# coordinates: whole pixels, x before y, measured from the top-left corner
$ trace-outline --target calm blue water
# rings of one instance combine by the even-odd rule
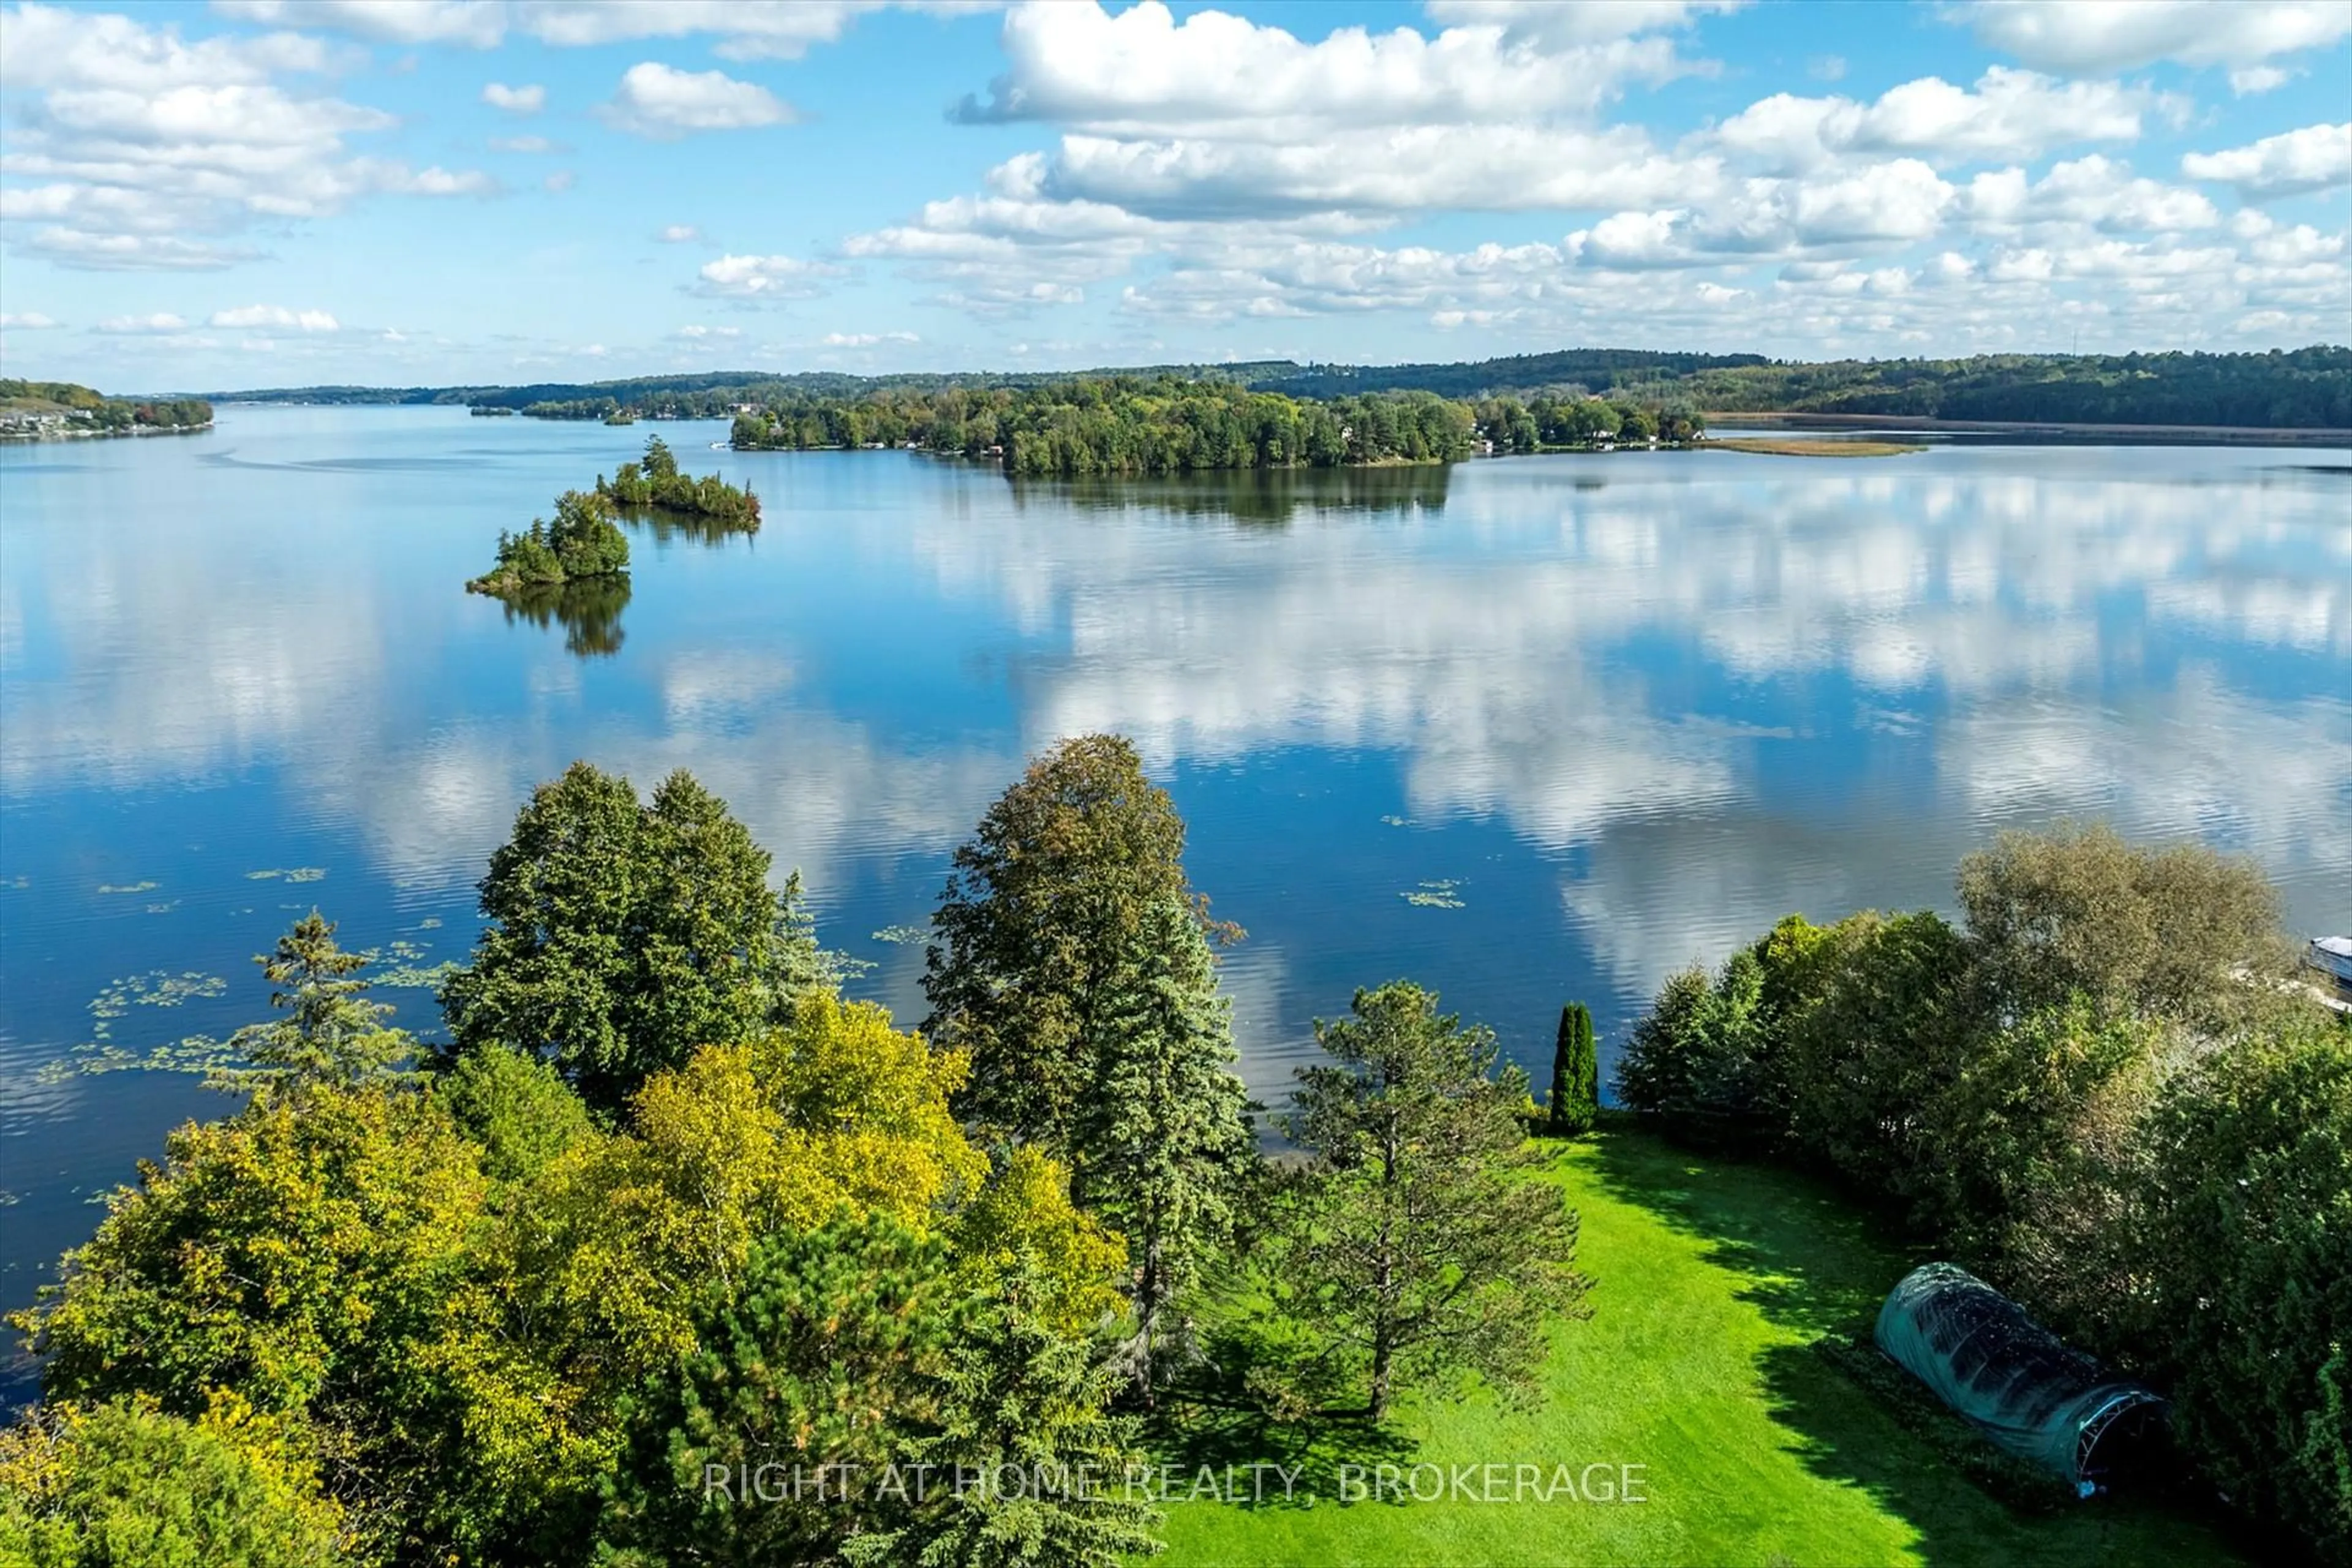
[[[473,934],[472,884],[530,786],[582,756],[640,782],[691,767],[808,883],[826,942],[872,964],[856,987],[919,1019],[920,949],[874,934],[926,921],[952,847],[1031,753],[1061,734],[1111,728],[1134,736],[1191,822],[1193,878],[1250,934],[1226,968],[1253,1088],[1275,1097],[1354,986],[1409,974],[1539,1063],[1562,1001],[1582,996],[1614,1034],[1672,968],[1717,957],[1784,912],[1947,903],[1954,861],[2000,826],[2101,814],[2142,835],[2196,835],[2261,857],[2305,932],[2352,931],[2352,463],[2339,451],[1979,447],[1857,461],[1667,453],[1496,460],[1451,469],[1069,488],[895,453],[730,455],[720,424],[613,428],[468,418],[461,409],[226,410],[208,436],[0,449],[0,1305],[19,1305],[173,1123],[227,1106],[174,1074],[59,1070],[48,1064],[229,1029],[267,1011],[252,955],[315,901],[354,945],[390,946],[421,965],[462,956]],[[613,626],[574,638],[461,592],[497,535],[630,455],[658,427],[693,469],[750,479],[766,502],[762,533],[717,545],[638,531],[633,595]],[[430,1025],[429,994],[404,990],[403,1022]]]

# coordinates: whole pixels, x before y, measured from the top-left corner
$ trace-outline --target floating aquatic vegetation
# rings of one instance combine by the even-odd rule
[[[418,922],[416,929],[421,931],[438,929],[442,927],[444,922],[440,917],[427,917]]]
[[[88,1004],[88,1009],[98,1021],[97,1033],[101,1039],[108,1036],[107,1021],[126,1016],[131,1005],[173,1006],[193,998],[215,998],[226,994],[227,983],[224,977],[192,971],[176,973],[157,970],[121,977],[110,982]]]
[[[177,908],[181,900],[175,900],[159,902],[150,902],[144,906],[144,912],[151,914],[162,914],[170,912]]]
[[[845,952],[831,949],[820,949],[817,959],[819,969],[835,988],[870,973],[881,966],[875,961],[854,957]]]
[[[300,883],[312,882],[323,879],[327,873],[324,868],[304,867],[289,869],[285,874],[285,879],[290,883]]]
[[[1449,909],[1465,908],[1463,900],[1454,895],[1461,883],[1456,879],[1422,881],[1417,889],[1399,894],[1409,903],[1417,907]]]
[[[285,874],[284,870],[279,868],[270,868],[247,871],[244,875],[247,879],[256,880],[275,879],[282,878]]]
[[[446,961],[427,967],[406,963],[385,970],[368,977],[375,989],[436,989],[450,975],[461,968],[457,963]]]
[[[96,1076],[117,1071],[140,1070],[209,1075],[239,1063],[242,1058],[225,1042],[206,1036],[188,1036],[140,1052],[101,1037],[76,1047],[65,1057],[44,1065],[33,1074],[35,1083],[52,1084],[73,1076]]]
[[[0,887],[15,889],[22,889],[30,887],[30,879],[28,876],[20,874],[0,882]]]
[[[1412,819],[1398,815],[1384,815],[1379,819],[1383,825],[1401,827],[1410,826]]]
[[[100,884],[96,890],[100,895],[121,895],[143,893],[156,889],[161,885],[153,880],[142,880],[135,883],[123,885]]]
[[[885,927],[873,932],[871,939],[878,942],[904,944],[928,942],[929,933],[927,928],[903,924]]]

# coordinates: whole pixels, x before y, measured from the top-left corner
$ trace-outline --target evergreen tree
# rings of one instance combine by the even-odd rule
[[[1231,932],[1209,921],[1181,866],[1185,828],[1167,794],[1147,780],[1130,743],[1098,734],[1067,741],[1042,758],[987,813],[974,839],[961,848],[939,913],[925,984],[934,1010],[924,1032],[971,1057],[972,1078],[958,1109],[1000,1133],[1040,1145],[1071,1166],[1073,1196],[1126,1235],[1135,1269],[1137,1374],[1147,1389],[1165,1331],[1163,1311],[1229,1229],[1232,1184],[1255,1150],[1208,938]]]
[[[843,1555],[864,1568],[1001,1568],[1045,1564],[1058,1568],[1109,1568],[1164,1549],[1152,1532],[1162,1516],[1129,1492],[1128,1473],[1139,1459],[1131,1424],[1106,1409],[1118,1378],[1087,1342],[1057,1333],[1038,1307],[1050,1290],[1033,1271],[1014,1268],[992,1306],[958,1338],[941,1383],[934,1432],[908,1445],[905,1464],[925,1467],[922,1500],[902,1527],[853,1540]]]
[[[844,1215],[809,1233],[780,1232],[755,1246],[739,1283],[713,1278],[696,1317],[693,1350],[653,1380],[627,1415],[632,1438],[609,1493],[600,1531],[605,1561],[634,1565],[698,1563],[752,1565],[830,1561],[850,1535],[895,1519],[876,1479],[933,1410],[947,1369],[943,1354],[958,1302],[945,1247],[893,1217]]]
[[[1475,1372],[1508,1396],[1527,1391],[1546,1350],[1543,1324],[1556,1311],[1580,1315],[1586,1281],[1573,1268],[1578,1220],[1556,1186],[1527,1176],[1532,1161],[1519,1121],[1528,1082],[1517,1067],[1497,1068],[1494,1034],[1436,1012],[1436,995],[1402,980],[1355,994],[1352,1018],[1316,1024],[1317,1041],[1334,1061],[1300,1070],[1287,1130],[1316,1156],[1285,1289],[1309,1333],[1322,1340],[1327,1359],[1354,1365],[1369,1384],[1368,1415],[1381,1420],[1402,1382]]]
[[[301,1096],[321,1084],[350,1088],[370,1079],[404,1076],[398,1069],[416,1050],[412,1037],[383,1023],[394,1008],[362,998],[370,983],[352,977],[371,962],[369,955],[343,951],[334,940],[335,926],[314,909],[280,937],[273,952],[255,958],[273,987],[269,1004],[284,1016],[238,1029],[228,1043],[250,1065],[214,1074],[212,1086],[232,1091]]]
[[[1211,1252],[1232,1232],[1234,1194],[1255,1152],[1245,1092],[1233,1070],[1229,1000],[1214,992],[1213,958],[1191,907],[1165,898],[1146,913],[1134,965],[1109,1001],[1109,1022],[1089,1093],[1076,1123],[1075,1160],[1091,1206],[1129,1242],[1136,1328],[1130,1363],[1148,1403],[1167,1339],[1167,1309],[1196,1281]]]
[[[1598,1116],[1598,1075],[1597,1054],[1591,1014],[1583,1003],[1572,1003],[1563,1008],[1558,1032],[1549,1103],[1548,1131],[1555,1136],[1581,1136],[1591,1131]]]

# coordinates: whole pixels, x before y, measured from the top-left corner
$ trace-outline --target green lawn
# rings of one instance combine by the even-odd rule
[[[1594,1280],[1591,1320],[1561,1328],[1541,1408],[1517,1415],[1482,1398],[1408,1410],[1391,1452],[1325,1443],[1302,1456],[1318,1499],[1296,1504],[1171,1503],[1166,1533],[1171,1564],[1552,1564],[1862,1565],[2193,1565],[2242,1561],[2202,1523],[2146,1505],[2104,1500],[2043,1513],[2015,1513],[1979,1488],[1811,1348],[1812,1342],[1868,1319],[1887,1288],[1912,1262],[1830,1191],[1787,1172],[1683,1152],[1637,1131],[1613,1129],[1561,1154],[1556,1173],[1582,1217],[1580,1265]],[[1649,1500],[1633,1504],[1583,1501],[1338,1503],[1337,1463],[1398,1463],[1559,1465],[1643,1465]],[[1236,1433],[1206,1433],[1160,1457],[1187,1466],[1276,1458]]]

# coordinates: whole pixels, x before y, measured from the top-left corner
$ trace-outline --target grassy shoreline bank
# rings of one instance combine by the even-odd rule
[[[1297,1500],[1170,1502],[1168,1564],[1580,1564],[1788,1563],[1979,1565],[2228,1564],[2247,1561],[2210,1524],[2189,1511],[2126,1497],[2025,1513],[1986,1492],[1822,1351],[1864,1324],[1915,1258],[1827,1186],[1782,1170],[1686,1152],[1612,1116],[1596,1138],[1561,1147],[1549,1170],[1583,1218],[1579,1264],[1594,1279],[1591,1321],[1557,1326],[1543,1405],[1519,1413],[1481,1395],[1459,1405],[1419,1402],[1405,1410],[1388,1444],[1321,1437],[1291,1448],[1237,1426],[1163,1443],[1153,1458],[1180,1467],[1178,1497],[1199,1466],[1263,1462],[1306,1468]],[[1643,1466],[1643,1500],[1339,1501],[1335,1481],[1340,1465],[1517,1466]]]

